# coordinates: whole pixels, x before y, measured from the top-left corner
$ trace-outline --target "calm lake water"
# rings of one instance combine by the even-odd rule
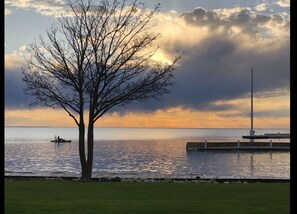
[[[290,178],[290,152],[268,151],[263,152],[241,151],[216,152],[212,151],[186,153],[186,142],[191,141],[234,141],[243,141],[241,136],[249,133],[249,129],[156,129],[134,128],[95,128],[94,132],[95,136],[93,171],[93,177],[107,175],[112,175],[136,177],[186,177],[193,176],[231,178],[281,178],[286,179]],[[80,164],[78,152],[78,128],[27,127],[5,127],[5,173],[12,174],[79,176],[80,172]],[[73,141],[70,143],[54,143],[50,142],[56,135]],[[276,132],[287,133],[291,130],[272,130],[258,129],[255,134],[260,134]]]

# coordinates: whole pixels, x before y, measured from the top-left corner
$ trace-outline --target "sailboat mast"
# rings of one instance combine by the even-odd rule
[[[253,120],[253,66],[251,69],[251,125],[250,136],[253,136],[254,135]]]

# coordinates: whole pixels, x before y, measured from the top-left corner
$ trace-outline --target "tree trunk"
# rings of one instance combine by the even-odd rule
[[[88,146],[87,165],[87,173],[86,171],[87,179],[90,180],[91,180],[92,173],[93,159],[93,154],[94,140],[94,136],[93,132],[94,130],[94,126],[93,122],[89,122],[88,131],[87,137],[88,135],[87,142]]]
[[[94,109],[92,105],[90,105],[89,118],[88,126],[87,139],[87,153],[86,174],[86,178],[87,180],[91,180],[92,172],[93,160],[93,156],[94,138]]]
[[[83,122],[82,121],[79,125],[79,152],[81,167],[81,180],[87,180],[87,164],[85,150],[85,127]]]

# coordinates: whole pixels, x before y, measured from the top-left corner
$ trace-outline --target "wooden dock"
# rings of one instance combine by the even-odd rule
[[[186,146],[186,150],[189,151],[197,151],[218,150],[257,150],[261,151],[270,150],[285,150],[289,151],[290,149],[290,143],[288,142],[236,142],[210,142],[204,141],[206,142],[188,142]]]

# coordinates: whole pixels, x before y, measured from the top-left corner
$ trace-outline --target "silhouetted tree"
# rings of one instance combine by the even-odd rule
[[[73,3],[68,3],[70,10],[58,19],[58,23],[47,30],[47,41],[40,36],[28,49],[29,57],[27,58],[28,68],[23,70],[23,80],[26,84],[25,93],[35,97],[34,105],[62,108],[72,117],[79,129],[79,152],[82,172],[81,179],[90,180],[92,172],[94,137],[93,133],[94,123],[103,115],[113,107],[120,106],[136,101],[141,101],[151,97],[155,98],[169,92],[168,86],[172,85],[173,73],[176,67],[176,62],[180,59],[181,55],[176,55],[171,64],[162,64],[154,62],[150,59],[158,49],[153,47],[153,43],[161,34],[151,32],[152,24],[152,18],[159,8],[159,4],[152,10],[148,10],[145,5],[135,1],[128,5],[126,1],[113,1],[103,0],[99,6],[94,6],[90,0],[86,4],[82,0],[78,0]],[[85,123],[87,123],[87,139],[85,143]]]

